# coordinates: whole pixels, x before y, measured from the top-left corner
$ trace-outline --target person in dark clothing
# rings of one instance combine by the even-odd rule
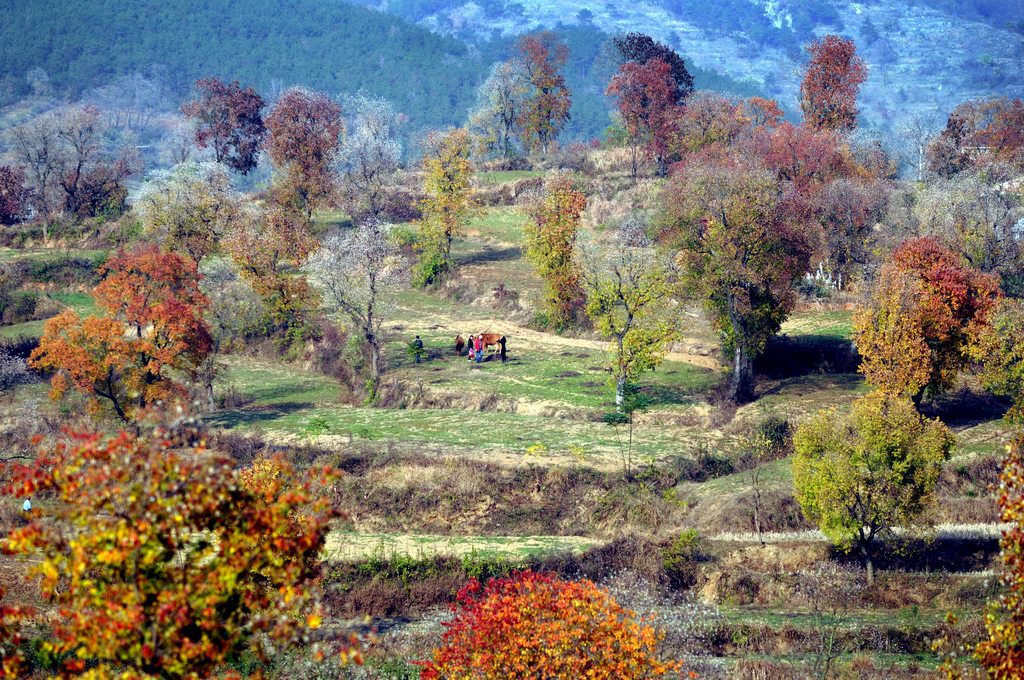
[[[418,364],[421,362],[421,358],[424,352],[423,351],[424,346],[422,341],[419,335],[416,335],[415,339],[413,343],[413,351],[416,363]]]
[[[499,340],[500,352],[500,356],[502,363],[507,363],[506,346],[506,339],[503,335]]]

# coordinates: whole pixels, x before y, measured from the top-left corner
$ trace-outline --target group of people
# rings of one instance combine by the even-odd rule
[[[503,363],[507,362],[506,345],[506,339],[503,335],[478,333],[476,334],[469,334],[467,342],[461,335],[457,336],[455,346],[456,352],[460,357],[464,346],[467,350],[467,360],[471,362],[481,363],[484,359],[484,350],[490,345],[497,345],[500,358]]]

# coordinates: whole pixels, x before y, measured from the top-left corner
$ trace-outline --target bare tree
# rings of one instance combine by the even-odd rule
[[[529,89],[529,82],[522,64],[516,61],[495,63],[488,77],[478,90],[476,106],[470,113],[468,126],[474,140],[477,153],[482,156],[497,155],[502,158],[509,158],[515,154],[514,138],[519,134],[519,120]]]
[[[43,115],[15,129],[13,135],[18,159],[27,169],[35,196],[37,210],[46,220],[60,210],[77,217],[91,216],[110,209],[122,210],[128,194],[123,182],[138,170],[139,160],[134,148],[108,149],[104,139],[105,126],[98,109],[92,106],[77,106]],[[44,240],[49,239],[44,219]]]
[[[352,112],[346,126],[348,134],[341,147],[341,189],[343,198],[351,215],[358,220],[365,216],[374,219],[379,217],[385,205],[389,191],[394,188],[396,172],[401,168],[402,145],[396,137],[404,118],[396,112],[391,103],[383,99],[358,96],[346,102],[344,110]]]
[[[1008,284],[1011,279],[1020,278],[1024,259],[1024,212],[1014,194],[1005,190],[997,183],[990,181],[986,171],[967,171],[951,178],[935,182],[922,193],[914,208],[922,233],[941,237],[962,253],[973,267],[985,272],[1001,274]]]
[[[836,659],[846,652],[848,646],[842,638],[843,628],[849,625],[855,597],[863,590],[863,583],[854,573],[834,562],[827,562],[820,565],[812,572],[801,575],[797,587],[798,593],[809,607],[814,625],[814,647],[811,661],[813,677],[819,680],[826,680],[831,677]]]
[[[13,138],[18,161],[26,168],[33,192],[35,209],[44,219],[44,241],[49,239],[46,229],[46,221],[57,207],[57,190],[53,177],[60,149],[60,145],[56,133],[56,115],[44,114],[14,129]]]
[[[329,311],[343,315],[357,328],[363,338],[364,348],[368,355],[371,381],[375,389],[383,372],[381,331],[383,323],[395,308],[394,293],[407,279],[408,265],[400,251],[390,238],[388,226],[371,219],[361,222],[350,231],[328,237],[320,249],[312,255],[307,265],[311,283],[321,291],[325,305]]]
[[[195,143],[197,123],[192,119],[181,117],[174,120],[159,144],[159,155],[162,162],[168,165],[173,166],[192,161],[197,162],[212,159],[212,149],[199,149]]]
[[[262,315],[262,304],[259,296],[239,273],[230,260],[225,258],[209,258],[201,267],[203,278],[200,283],[202,291],[209,300],[206,315],[213,341],[212,349],[199,368],[199,375],[204,387],[208,409],[212,411],[214,407],[214,395],[213,386],[220,368],[219,358],[223,353],[228,352],[245,336],[246,332],[257,327]]]

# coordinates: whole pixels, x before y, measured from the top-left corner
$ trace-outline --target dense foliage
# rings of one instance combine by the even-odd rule
[[[473,580],[459,592],[454,619],[447,624],[442,646],[434,650],[433,660],[424,663],[422,679],[436,679],[456,677],[553,678],[583,677],[601,679],[662,677],[678,668],[678,664],[659,660],[656,648],[662,636],[590,581],[563,581],[548,575],[525,572],[506,578],[490,580],[485,586]]]
[[[1003,531],[1000,543],[1002,566],[1002,580],[1006,588],[1005,594],[997,600],[985,618],[987,637],[976,647],[975,656],[992,680],[1010,680],[1019,676],[1019,671],[1024,665],[1024,439],[1018,437],[1008,448],[1002,466],[997,500],[1000,511],[1000,520],[1009,526]]]
[[[920,399],[925,392],[936,394],[952,386],[960,370],[966,365],[972,340],[985,328],[999,296],[998,280],[993,276],[980,273],[964,265],[962,259],[933,238],[925,237],[907,241],[895,250],[890,261],[884,266],[872,300],[855,314],[855,339],[863,360],[860,369],[869,383],[884,391]]]
[[[793,482],[797,499],[806,516],[818,525],[829,539],[841,546],[858,549],[867,566],[869,581],[873,579],[873,552],[875,539],[896,526],[906,526],[915,521],[929,504],[944,461],[948,458],[954,443],[954,436],[940,421],[923,419],[909,400],[876,391],[854,402],[850,416],[839,416],[835,409],[826,409],[798,429],[794,437]]]
[[[254,489],[226,456],[207,449],[204,432],[184,421],[151,429],[145,436],[123,431],[110,437],[94,432],[70,432],[64,440],[40,451],[33,464],[15,469],[8,493],[53,499],[2,542],[5,552],[32,557],[41,596],[56,609],[51,636],[42,647],[62,661],[63,673],[70,676],[196,678],[209,677],[244,650],[264,659],[298,642],[321,622],[317,587],[318,557],[334,512],[326,501],[313,497],[315,485],[280,462],[279,473]]]

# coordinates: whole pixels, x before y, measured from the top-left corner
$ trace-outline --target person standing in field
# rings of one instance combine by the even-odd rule
[[[474,340],[475,358],[476,363],[481,363],[483,359],[483,348],[484,350],[483,335],[479,333]]]
[[[499,340],[500,352],[500,358],[502,363],[507,363],[506,346],[506,338],[502,335]]]

